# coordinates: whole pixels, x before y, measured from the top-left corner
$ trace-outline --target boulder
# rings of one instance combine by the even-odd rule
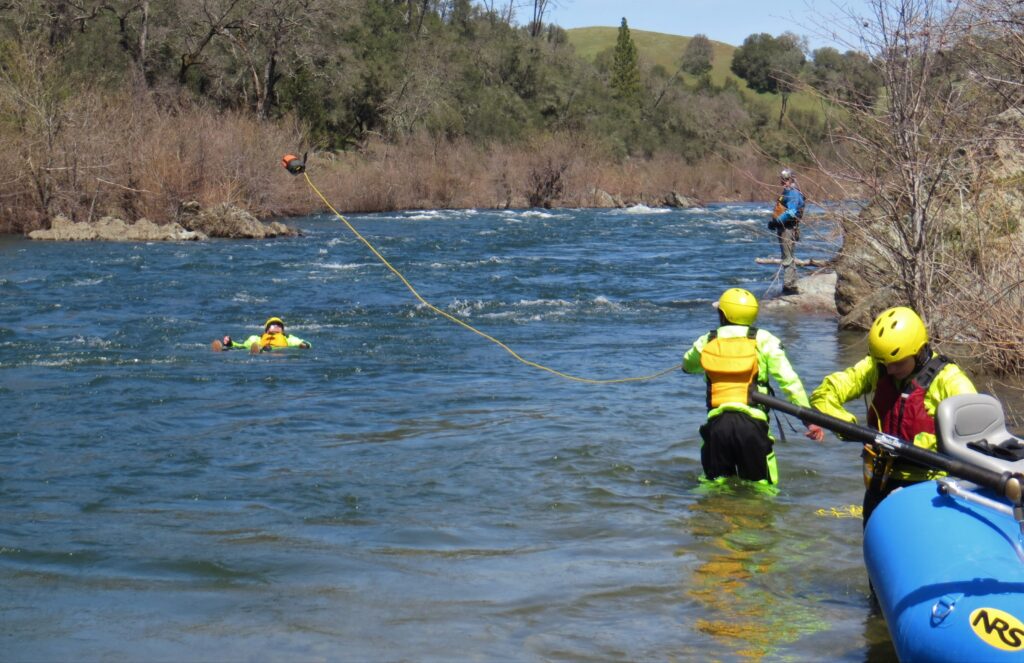
[[[700,203],[696,199],[680,195],[677,192],[673,191],[666,195],[663,202],[664,206],[676,208],[688,208],[699,207]]]
[[[614,208],[620,206],[612,195],[605,191],[600,189],[591,189],[592,201],[592,206],[596,208]]]
[[[280,222],[263,223],[250,213],[238,207],[226,203],[204,210],[195,202],[183,203],[179,209],[179,218],[182,226],[190,230],[203,233],[209,237],[228,238],[248,238],[261,239],[284,236],[300,236],[298,231]]]
[[[765,309],[782,309],[787,308],[822,314],[835,315],[837,311],[836,306],[836,292],[837,274],[832,271],[820,271],[798,280],[797,285],[799,292],[793,295],[786,295],[773,299],[767,299],[761,303]]]

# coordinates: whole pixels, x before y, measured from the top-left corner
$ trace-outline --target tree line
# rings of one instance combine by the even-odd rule
[[[285,148],[392,158],[413,146],[422,176],[405,184],[408,195],[366,195],[355,206],[454,203],[443,174],[427,173],[443,166],[438,154],[457,155],[473,145],[486,159],[513,153],[518,160],[488,183],[468,182],[480,195],[459,200],[467,204],[553,204],[569,189],[570,163],[536,163],[530,147],[553,139],[562,154],[586,154],[595,167],[619,164],[620,174],[578,183],[577,193],[618,185],[622,196],[644,199],[648,194],[631,164],[673,161],[679,173],[713,158],[719,162],[789,160],[806,153],[806,135],[821,134],[820,118],[795,112],[788,126],[774,126],[767,104],[743,94],[735,79],[716,87],[710,80],[711,43],[704,35],[691,39],[675,72],[643,64],[623,18],[617,44],[591,62],[577,56],[564,29],[546,22],[547,0],[172,0],[5,0],[0,17],[0,135],[13,157],[0,166],[0,228],[17,231],[46,225],[58,213],[81,221],[107,214],[173,221],[181,204],[193,199],[212,204],[218,195],[262,215],[302,212],[304,206],[275,188],[265,174],[231,155]],[[743,183],[706,190],[707,195],[736,196]],[[695,193],[697,183],[657,185]]]
[[[196,101],[216,110],[246,113],[259,120],[298,119],[311,145],[321,149],[352,149],[377,136],[392,142],[420,133],[443,138],[512,143],[546,132],[571,131],[598,137],[617,156],[649,156],[659,149],[672,150],[691,162],[753,138],[777,158],[792,158],[800,141],[772,136],[765,106],[744,98],[733,83],[716,89],[706,76],[711,56],[709,39],[699,34],[679,56],[680,68],[674,75],[656,68],[641,68],[624,18],[613,57],[587,63],[576,56],[563,29],[545,22],[548,1],[390,0],[180,0],[154,3],[149,0],[8,0],[0,17],[0,42],[10,64],[18,59],[12,52],[47,54],[65,86],[89,86],[114,93],[130,87],[153,93],[166,106]],[[746,43],[732,69],[758,90],[789,93],[777,57],[755,61],[776,39]],[[8,67],[0,84],[10,86],[17,74]],[[717,118],[713,132],[703,125],[707,114]],[[697,84],[686,84],[682,72],[698,77]]]

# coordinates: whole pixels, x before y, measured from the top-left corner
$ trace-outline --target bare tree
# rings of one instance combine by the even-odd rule
[[[872,17],[864,19],[862,41],[878,66],[886,96],[886,103],[860,111],[847,105],[847,115],[834,117],[838,152],[845,158],[846,169],[840,176],[859,185],[869,193],[870,203],[857,220],[844,226],[848,239],[868,246],[875,261],[896,277],[893,287],[898,293],[897,298],[921,309],[930,299],[935,283],[937,247],[936,215],[954,193],[950,185],[950,171],[963,146],[963,133],[949,130],[972,122],[962,86],[958,86],[942,60],[941,51],[949,46],[949,31],[956,9],[945,11],[937,0],[871,0]]]
[[[1019,234],[1024,205],[1018,186],[1024,171],[1019,155],[1024,147],[1024,92],[1019,73],[1024,59],[1021,3],[1009,0],[870,0],[871,15],[858,18],[861,44],[879,75],[883,92],[872,105],[834,93],[825,107],[838,110],[831,115],[836,180],[853,184],[854,195],[867,201],[863,207],[840,219],[845,239],[838,266],[837,303],[849,326],[864,327],[878,310],[898,303],[912,306],[924,316],[937,339],[975,346],[978,361],[1002,372],[1024,372],[1024,334],[1018,322],[1024,314],[1024,247]]]
[[[230,31],[225,34],[239,55],[239,59],[243,62],[250,80],[253,98],[251,104],[259,119],[267,119],[273,104],[275,87],[280,79],[280,60],[292,51],[291,39],[302,27],[312,25],[315,0],[281,0],[271,3],[258,3],[252,7],[239,29]]]
[[[529,32],[532,37],[537,37],[543,32],[544,18],[549,8],[553,4],[553,0],[533,0],[532,5],[532,17],[529,26]]]
[[[146,53],[149,28],[150,5],[149,0],[108,0],[99,7],[99,11],[108,13],[114,17],[118,26],[118,42],[124,52],[128,54],[136,64],[144,67],[146,62]],[[137,25],[132,22],[137,20]]]
[[[514,0],[482,0],[482,5],[486,15],[490,17],[492,21],[496,20],[508,25],[512,25],[517,14],[517,10],[521,3]]]
[[[1016,106],[1021,104],[1024,99],[1024,45],[1024,4],[1018,0],[963,0],[965,9],[960,27],[966,36],[962,46],[972,58],[970,62],[971,74],[984,84],[986,88],[1004,100],[1007,105]]]
[[[51,48],[67,43],[74,31],[84,31],[87,24],[98,16],[102,8],[103,3],[95,0],[45,0],[40,8],[45,12],[49,25],[48,43]],[[23,12],[33,13],[37,10],[24,2]]]
[[[190,69],[203,63],[203,54],[215,39],[229,35],[231,31],[240,29],[242,25],[241,12],[237,10],[243,0],[198,0],[195,6],[190,7],[186,6],[182,7],[182,13],[190,18],[183,28],[182,44],[178,58],[179,62],[178,81],[182,84],[186,83]]]

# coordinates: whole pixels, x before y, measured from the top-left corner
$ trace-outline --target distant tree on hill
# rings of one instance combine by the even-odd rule
[[[681,64],[683,71],[695,76],[702,76],[710,72],[714,53],[712,43],[706,35],[697,33],[688,43],[682,56]]]
[[[740,47],[735,51],[731,65],[731,71],[745,80],[750,88],[758,92],[779,94],[782,101],[778,123],[780,128],[786,111],[790,94],[795,90],[805,59],[800,38],[790,33],[785,33],[776,38],[766,32],[748,36]]]
[[[641,85],[637,48],[631,37],[626,19],[623,17],[618,33],[616,45],[613,56],[611,86],[612,91],[615,98],[628,103],[638,101],[640,97]]]
[[[850,50],[841,55],[835,48],[826,47],[814,51],[809,73],[809,82],[815,90],[834,101],[852,104],[861,107],[871,107],[877,98],[882,81],[877,67],[866,54]]]

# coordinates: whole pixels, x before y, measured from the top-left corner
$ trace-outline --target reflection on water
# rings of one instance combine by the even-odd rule
[[[864,659],[865,663],[898,663],[898,658],[888,631],[888,628],[881,613],[876,609],[870,609],[867,614],[864,621],[864,640],[867,645]]]
[[[717,641],[722,648],[744,658],[761,659],[776,652],[779,646],[791,643],[806,635],[829,628],[828,623],[801,606],[789,601],[768,583],[768,579],[796,561],[792,550],[786,550],[787,539],[777,526],[777,520],[783,518],[787,507],[779,503],[771,491],[737,480],[719,487],[712,487],[692,505],[689,523],[692,536],[705,540],[704,559],[689,582],[687,594],[703,606],[705,616],[697,620],[697,628]]]

